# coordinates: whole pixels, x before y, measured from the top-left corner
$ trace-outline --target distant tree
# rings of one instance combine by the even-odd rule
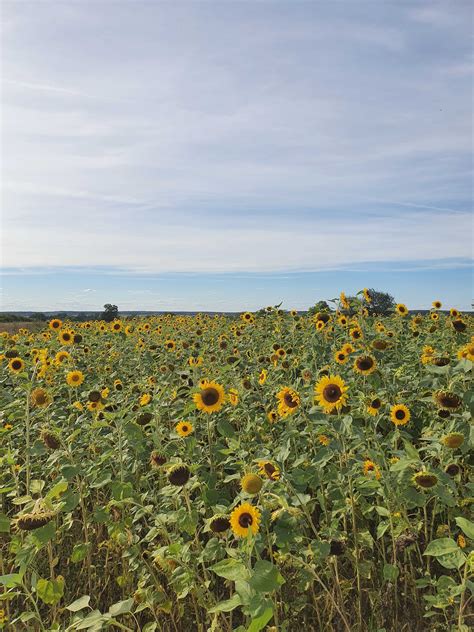
[[[46,321],[47,319],[46,315],[43,313],[33,313],[30,315],[30,319],[33,321]]]
[[[364,306],[368,309],[369,314],[378,315],[383,315],[388,313],[392,311],[395,306],[395,298],[388,293],[371,289],[367,290],[371,300],[370,302],[364,301]]]
[[[327,302],[323,300],[320,300],[313,306],[308,309],[308,313],[311,315],[315,314],[319,312],[329,312],[330,308]]]
[[[116,305],[109,304],[105,304],[104,306],[104,310],[102,314],[101,319],[107,322],[111,322],[116,319],[119,315],[118,308]]]

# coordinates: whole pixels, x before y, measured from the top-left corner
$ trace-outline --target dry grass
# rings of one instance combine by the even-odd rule
[[[19,329],[23,328],[33,332],[38,332],[43,328],[45,323],[41,321],[35,321],[33,322],[0,322],[0,333],[5,331],[11,334],[17,333]]]

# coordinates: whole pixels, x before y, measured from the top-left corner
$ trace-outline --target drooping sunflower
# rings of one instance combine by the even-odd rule
[[[69,386],[74,387],[80,386],[83,382],[84,381],[84,377],[83,373],[79,370],[76,370],[69,372],[66,377],[66,381]]]
[[[405,304],[399,303],[398,303],[395,308],[397,314],[401,316],[406,316],[408,313],[408,309]]]
[[[423,489],[428,489],[433,487],[437,484],[438,478],[435,474],[425,471],[421,471],[414,474],[412,481],[419,487]]]
[[[345,404],[347,400],[347,393],[348,387],[340,376],[336,375],[324,375],[318,382],[315,387],[315,398],[319,405],[323,407],[325,413],[329,413],[334,410],[339,411]]]
[[[360,374],[365,375],[369,375],[376,370],[376,360],[372,356],[366,355],[357,357],[355,361],[353,366],[354,370]]]
[[[242,477],[240,483],[242,490],[249,494],[254,495],[259,493],[263,485],[262,479],[256,474],[248,473]]]
[[[169,469],[168,476],[168,480],[171,484],[175,486],[180,487],[184,486],[188,481],[190,477],[191,473],[189,467],[185,464],[176,464]]]
[[[222,514],[215,514],[211,519],[209,525],[210,530],[214,533],[220,534],[226,532],[230,527],[230,520],[228,515]]]
[[[392,422],[397,426],[406,425],[410,419],[411,415],[408,407],[402,404],[392,405],[390,412],[390,417]]]
[[[461,319],[457,319],[452,321],[452,327],[459,333],[460,333],[464,332],[467,328],[467,324]]]
[[[301,402],[299,394],[293,389],[289,387],[284,387],[277,393],[278,405],[278,412],[281,417],[285,417],[294,414],[300,405]]]
[[[344,309],[349,309],[349,303],[344,292],[342,292],[341,291],[339,300],[341,305]]]
[[[464,434],[457,432],[453,432],[443,437],[442,442],[445,446],[451,449],[457,449],[463,444],[464,440]]]
[[[19,373],[23,370],[25,366],[25,362],[20,358],[19,357],[15,357],[9,360],[8,366],[9,370],[14,373]]]
[[[440,390],[433,393],[433,398],[438,408],[444,410],[453,411],[461,407],[462,401],[461,397],[456,394],[449,391],[444,391]]]
[[[258,533],[261,516],[260,511],[255,507],[249,503],[243,503],[233,510],[230,516],[230,525],[235,536],[240,537],[247,537],[250,533],[254,535]]]
[[[37,387],[31,393],[30,397],[32,406],[40,408],[46,408],[52,400],[50,394],[42,388]]]
[[[225,401],[225,392],[223,386],[213,381],[204,380],[200,382],[200,391],[192,396],[197,409],[209,414],[220,411]]]
[[[190,422],[182,421],[176,425],[175,429],[178,435],[182,437],[186,437],[193,433],[194,429],[192,424]]]
[[[382,402],[380,398],[376,397],[374,397],[370,402],[367,408],[367,412],[372,416],[376,416],[379,412],[382,406]]]
[[[364,287],[363,292],[364,298],[367,303],[371,303],[372,301],[372,297],[371,297],[369,289],[365,288]]]

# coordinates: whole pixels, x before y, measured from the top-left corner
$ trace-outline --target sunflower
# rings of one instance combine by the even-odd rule
[[[268,376],[268,372],[266,369],[262,369],[259,375],[258,381],[260,385],[266,384],[265,383],[266,381]]]
[[[421,471],[414,474],[412,481],[419,487],[423,489],[428,489],[433,487],[438,483],[438,478],[435,474],[425,471]]]
[[[371,415],[374,416],[378,414],[382,406],[382,402],[380,398],[376,397],[370,401],[370,402],[367,408],[367,412]]]
[[[63,362],[67,362],[71,359],[71,355],[66,351],[58,351],[60,352],[56,353],[54,363],[55,361],[56,366],[60,366]]]
[[[202,411],[209,414],[219,411],[223,406],[225,399],[225,392],[223,387],[216,382],[212,381],[202,380],[200,383],[200,392],[194,394],[193,399],[197,408]]]
[[[162,466],[163,465],[167,462],[167,457],[161,452],[157,450],[153,450],[150,455],[150,464],[153,468],[157,468]]]
[[[270,423],[273,424],[278,420],[278,413],[273,409],[267,413],[267,418]]]
[[[121,321],[119,320],[115,320],[111,325],[111,331],[115,333],[119,333],[122,331],[123,327],[123,325]]]
[[[57,450],[61,446],[61,442],[59,437],[56,433],[51,431],[47,429],[43,429],[40,436],[42,441],[46,447],[52,450]]]
[[[319,331],[323,330],[325,327],[326,323],[322,320],[317,320],[316,325],[316,329]]]
[[[245,322],[250,323],[254,321],[254,317],[252,313],[248,312],[246,312],[240,315],[241,319]]]
[[[344,315],[340,315],[338,318],[338,322],[341,326],[345,326],[348,324],[348,320],[346,316]]]
[[[454,318],[455,318],[459,317],[460,313],[457,309],[453,308],[451,308],[450,311],[450,316]]]
[[[181,421],[176,425],[175,429],[178,435],[182,437],[186,437],[191,434],[194,430],[194,429],[191,423],[183,421]]]
[[[70,330],[62,330],[58,335],[59,342],[63,345],[72,345],[74,341],[74,332]]]
[[[62,325],[62,321],[59,319],[52,319],[49,323],[49,325],[48,325],[51,330],[58,330],[60,329]]]
[[[263,485],[263,481],[258,475],[249,473],[243,476],[240,483],[242,490],[249,494],[254,495],[259,493]]]
[[[233,388],[230,388],[228,392],[228,400],[232,406],[236,406],[238,403],[239,399],[239,395],[237,390]]]
[[[445,410],[452,411],[457,409],[462,405],[462,400],[457,394],[447,391],[440,391],[433,392],[433,398],[438,408]]]
[[[230,518],[230,525],[235,536],[240,537],[246,537],[251,533],[255,536],[258,532],[261,515],[258,509],[249,503],[243,503],[232,511]]]
[[[397,426],[402,425],[406,425],[410,419],[411,415],[408,407],[402,404],[400,404],[391,406],[390,415],[391,421]]]
[[[215,514],[211,519],[209,523],[209,527],[212,532],[218,534],[226,532],[230,527],[230,520],[228,515],[222,514]]]
[[[371,303],[372,301],[372,297],[371,297],[369,289],[365,288],[363,290],[363,294],[364,298],[367,303]]]
[[[334,354],[334,358],[337,364],[344,364],[349,360],[348,355],[345,354],[343,350],[339,350]]]
[[[339,299],[340,303],[344,309],[349,309],[349,303],[344,292],[341,292],[340,295]]]
[[[148,393],[145,393],[140,396],[139,401],[140,406],[145,406],[151,402],[152,400],[152,395]]]
[[[274,481],[279,480],[280,476],[280,469],[270,461],[258,461],[259,470],[259,474],[269,479]]]
[[[168,480],[171,484],[175,486],[180,487],[184,486],[188,481],[190,477],[191,473],[189,467],[184,464],[176,464],[169,469],[168,476]]]
[[[430,319],[435,322],[439,320],[439,314],[435,312],[434,312],[430,314]]]
[[[432,307],[435,309],[440,309],[442,307],[442,303],[438,300],[432,302]]]
[[[464,440],[464,434],[457,432],[453,432],[443,437],[442,442],[445,446],[451,449],[457,449],[463,444]]]
[[[360,374],[364,375],[368,375],[372,373],[376,370],[376,362],[374,358],[368,355],[359,356],[355,361],[353,366],[354,370]]]
[[[322,434],[318,436],[318,441],[321,445],[326,446],[328,446],[330,443],[330,439],[326,435]]]
[[[406,316],[408,313],[408,309],[405,304],[400,303],[396,305],[395,309],[397,314],[401,316]]]
[[[30,397],[32,406],[34,407],[43,408],[47,407],[51,401],[51,397],[44,389],[40,388],[35,388],[31,393]]]
[[[374,474],[376,479],[379,480],[381,477],[380,470],[379,468],[373,461],[369,460],[365,460],[363,465],[363,469],[364,475],[368,476],[368,475],[372,473]]]
[[[459,333],[461,333],[465,331],[467,327],[466,323],[461,319],[457,319],[452,321],[452,327]]]
[[[359,340],[363,338],[363,334],[361,329],[359,327],[355,327],[350,330],[350,335],[353,340]]]
[[[344,380],[338,375],[324,375],[318,382],[315,387],[315,398],[319,405],[323,407],[325,413],[329,413],[334,410],[339,411],[345,404],[347,400],[347,396],[346,392],[348,388],[345,384]]]
[[[25,362],[19,357],[15,357],[9,360],[8,367],[13,373],[19,373],[23,370],[25,366]]]
[[[385,340],[379,339],[375,339],[372,343],[372,348],[377,350],[379,351],[383,351],[387,349],[389,345],[389,343]]]
[[[171,352],[175,350],[176,348],[176,342],[173,340],[166,340],[164,344],[166,349]]]
[[[355,351],[355,350],[354,346],[350,343],[347,343],[343,345],[341,349],[344,354],[349,355]]]
[[[79,370],[76,370],[69,372],[66,377],[66,381],[69,386],[74,387],[80,386],[83,382],[84,381],[84,377],[83,373]]]
[[[52,511],[41,511],[43,512],[31,513],[26,513],[21,515],[16,518],[15,523],[18,529],[30,531],[44,526],[56,517],[56,513]]]
[[[281,417],[285,417],[293,414],[299,407],[301,402],[299,394],[293,389],[289,387],[284,387],[277,393],[278,405],[278,412]]]

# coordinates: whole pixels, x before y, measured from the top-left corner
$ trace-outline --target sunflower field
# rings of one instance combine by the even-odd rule
[[[0,629],[38,631],[112,630],[180,632],[405,631],[474,629],[474,543],[472,459],[474,395],[472,372],[474,357],[473,317],[442,309],[437,300],[428,314],[413,314],[401,303],[389,316],[370,315],[370,293],[365,291],[355,306],[342,293],[332,310],[311,315],[272,308],[238,316],[169,315],[77,324],[54,319],[41,331],[0,334]]]

